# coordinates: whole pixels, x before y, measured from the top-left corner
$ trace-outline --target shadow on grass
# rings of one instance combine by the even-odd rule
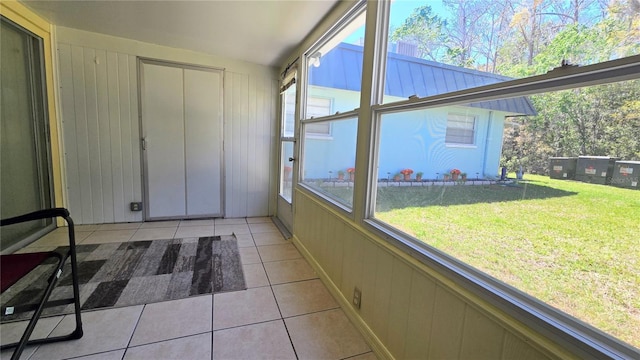
[[[464,205],[482,203],[490,203],[525,200],[553,198],[576,195],[578,192],[565,191],[546,186],[526,182],[515,185],[502,185],[444,186],[406,187],[378,187],[376,211],[385,211],[410,207]]]

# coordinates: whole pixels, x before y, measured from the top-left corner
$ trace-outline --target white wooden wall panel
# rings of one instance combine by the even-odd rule
[[[474,358],[480,360],[487,359],[485,360],[499,359],[502,353],[503,341],[505,333],[503,328],[480,312],[471,306],[467,306],[467,310],[465,320],[464,332],[462,338],[461,358]]]
[[[68,44],[60,43],[58,47],[59,80],[61,89],[62,121],[68,206],[78,224],[136,221],[142,220],[141,214],[129,211],[128,204],[133,201],[141,201],[140,174],[139,139],[139,129],[137,112],[136,71],[136,60],[134,56]]]
[[[131,199],[140,199],[141,202],[143,197],[142,176],[137,175],[142,173],[141,166],[142,167],[140,145],[141,147],[140,124],[138,118],[139,114],[138,91],[137,56],[126,55],[128,61],[129,85],[130,90],[129,95],[130,110],[129,117],[131,119],[130,126],[131,134],[129,141],[131,148],[131,179],[130,183],[131,191]],[[124,214],[127,221],[140,221],[142,217],[141,213],[126,211]],[[128,206],[128,201],[125,205]]]
[[[270,202],[274,198],[267,195],[272,193],[273,162],[275,144],[276,116],[275,110],[278,93],[276,83],[270,78],[226,71],[224,82],[224,97],[225,185],[226,217],[264,216],[270,213]]]
[[[276,138],[276,110],[278,95],[277,74],[270,68],[178,49],[169,48],[93,33],[60,27],[57,30],[58,65],[65,164],[65,177],[67,204],[78,224],[142,221],[142,213],[129,211],[129,202],[142,201],[142,176],[138,109],[137,56],[209,66],[227,68],[224,77],[224,127],[225,217],[268,216],[274,209],[274,173]]]
[[[96,67],[96,81],[98,113],[99,139],[100,162],[101,168],[103,222],[110,223],[115,222],[113,182],[113,177],[111,163],[111,139],[108,78],[107,65],[107,53],[103,50],[97,50],[95,53],[96,59],[102,59]]]
[[[428,357],[436,359],[449,358],[459,358],[461,347],[466,304],[458,298],[447,289],[439,285],[436,289],[434,312],[434,318],[432,323],[431,336],[431,345],[429,349]]]
[[[123,155],[122,144],[127,139],[122,139],[120,134],[121,130],[121,114],[119,108],[120,104],[119,99],[118,64],[118,54],[113,52],[106,52],[107,74],[108,101],[109,115],[109,125],[110,161],[107,165],[111,167],[112,187],[113,197],[106,200],[113,203],[114,222],[122,221],[124,217],[121,210],[125,208],[123,169],[121,160]],[[91,222],[100,222],[98,218]]]
[[[524,335],[516,332],[511,324],[499,323],[507,315],[493,316],[476,306],[492,306],[475,303],[461,295],[464,291],[447,279],[439,280],[433,277],[434,271],[419,263],[411,262],[386,248],[380,240],[365,232],[361,231],[353,224],[303,192],[298,191],[296,195],[295,230],[294,241],[302,252],[319,271],[323,279],[340,298],[347,311],[362,323],[360,329],[371,332],[373,341],[380,341],[383,353],[399,359],[440,359],[447,358],[502,359],[550,359],[549,343],[542,345],[535,344],[533,340],[523,341]],[[352,309],[350,305],[355,285],[362,290],[362,304],[359,310]]]
[[[59,85],[61,108],[66,110],[61,118],[62,130],[62,135],[64,139],[63,147],[66,170],[64,175],[66,180],[67,207],[70,209],[74,219],[78,223],[84,223],[82,215],[82,204],[81,200],[79,170],[78,157],[79,153],[77,148],[76,123],[74,107],[73,80],[73,70],[71,58],[71,46],[64,44],[60,44],[58,48],[58,58],[60,81]]]
[[[414,270],[411,277],[411,289],[409,294],[408,317],[405,340],[404,349],[403,353],[398,353],[398,358],[413,359],[424,358],[428,351],[428,347],[431,336],[435,300],[436,282],[424,275]]]
[[[393,264],[391,280],[391,288],[389,304],[387,327],[388,347],[392,353],[403,354],[404,352],[405,339],[407,331],[408,311],[410,301],[410,297],[405,294],[411,294],[412,269],[405,263],[399,259],[393,257]]]
[[[86,114],[86,107],[84,70],[83,51],[83,47],[71,47],[71,67],[73,71],[72,88],[73,86],[73,100],[76,123],[75,122],[76,138],[77,160],[80,188],[75,191],[79,191],[80,195],[82,210],[81,217],[83,222],[90,221],[93,217],[93,208],[91,196],[91,171],[88,134]]]
[[[85,86],[84,97],[85,95],[85,115],[87,135],[87,143],[89,159],[89,176],[91,184],[90,194],[92,213],[93,218],[103,218],[102,186],[101,165],[100,161],[93,161],[100,158],[98,113],[97,94],[95,58],[95,50],[91,49],[83,49],[83,62]]]

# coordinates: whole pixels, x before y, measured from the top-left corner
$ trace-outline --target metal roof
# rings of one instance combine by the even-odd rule
[[[424,97],[506,81],[512,78],[490,73],[440,63],[394,53],[389,53],[387,59],[387,72],[385,84],[385,95],[407,98],[412,95]],[[309,74],[309,84],[318,86],[356,91],[360,91],[363,59],[363,46],[341,43],[328,53],[323,55],[320,61],[323,66],[317,67],[311,66]],[[487,101],[470,104],[470,106],[507,112],[512,114],[525,115],[537,115],[533,105],[527,97],[519,97]]]

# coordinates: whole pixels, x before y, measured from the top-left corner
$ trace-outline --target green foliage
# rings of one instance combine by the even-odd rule
[[[447,49],[442,46],[446,43],[447,35],[445,29],[447,25],[446,21],[436,14],[434,14],[431,6],[425,5],[415,9],[402,25],[393,32],[390,37],[390,41],[397,41],[401,40],[418,45],[418,57],[425,58],[435,61],[442,61]]]

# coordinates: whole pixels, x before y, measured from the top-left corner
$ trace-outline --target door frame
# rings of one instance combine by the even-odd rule
[[[298,180],[299,166],[298,156],[299,106],[300,96],[299,85],[298,62],[291,63],[282,75],[282,85],[279,92],[278,141],[278,180],[276,217],[292,235],[294,226],[295,192],[296,186]],[[281,195],[281,190],[284,179],[283,178],[284,171],[283,166],[284,162],[282,158],[284,146],[284,143],[292,143],[293,147],[291,156],[293,159],[291,166],[291,200],[289,201]],[[292,133],[287,135],[284,131],[286,124],[286,98],[283,92],[292,87],[295,91],[293,110]]]
[[[142,57],[137,57],[138,87],[138,108],[141,160],[141,173],[143,188],[142,200],[143,208],[143,221],[173,220],[182,219],[198,219],[220,217],[224,217],[226,207],[225,194],[226,192],[224,152],[224,90],[225,68],[206,66]],[[147,153],[145,147],[145,138],[146,136],[144,122],[143,96],[144,88],[144,79],[143,64],[147,64],[194,70],[200,71],[219,72],[221,76],[220,87],[220,120],[219,129],[221,142],[220,147],[220,213],[216,214],[212,214],[188,216],[189,215],[175,217],[171,216],[167,217],[151,217],[149,211],[149,193]]]

